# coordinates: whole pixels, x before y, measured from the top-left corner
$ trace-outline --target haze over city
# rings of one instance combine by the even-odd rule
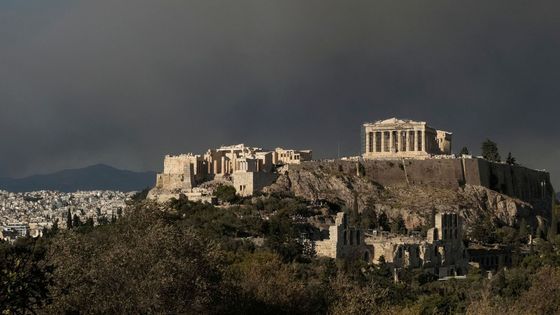
[[[555,145],[560,132],[557,82],[560,70],[557,14],[560,4],[508,1],[456,3],[446,2],[410,2],[266,1],[156,1],[8,0],[0,2],[0,54],[3,69],[0,73],[0,146],[0,177],[16,177],[102,163],[133,170],[159,170],[163,154],[202,150],[223,144],[244,143],[257,146],[282,146],[313,149],[315,158],[336,157],[339,145],[341,155],[359,155],[361,123],[395,116],[430,122],[433,126],[453,132],[454,152],[466,145],[472,153],[480,154],[480,145],[487,137],[497,142],[503,160],[510,150],[520,164],[550,171],[553,184],[560,187],[560,148]]]

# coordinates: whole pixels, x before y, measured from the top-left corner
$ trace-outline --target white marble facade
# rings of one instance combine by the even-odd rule
[[[384,158],[413,158],[426,157],[432,155],[447,155],[451,154],[451,148],[452,134],[448,132],[435,129],[429,126],[424,122],[392,118],[390,119],[363,124],[362,140],[363,148],[362,156],[367,159]]]

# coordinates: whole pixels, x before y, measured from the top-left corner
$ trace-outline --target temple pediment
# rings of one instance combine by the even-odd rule
[[[383,120],[379,120],[368,124],[379,125],[389,125],[408,124],[425,124],[425,122],[420,121],[416,121],[408,119],[400,119],[395,117]]]

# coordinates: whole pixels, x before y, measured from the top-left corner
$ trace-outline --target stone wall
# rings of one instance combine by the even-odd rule
[[[364,234],[362,230],[358,228],[349,226],[347,220],[346,214],[343,212],[338,212],[335,220],[335,224],[329,227],[329,234],[328,238],[314,242],[314,249],[317,255],[327,257],[338,259],[362,259],[369,263],[371,262],[371,252],[373,248],[371,248],[364,243]]]
[[[473,158],[450,158],[448,159],[415,159],[393,160],[367,160],[358,162],[354,161],[323,161],[305,162],[300,165],[291,165],[289,169],[305,168],[310,169],[320,167],[334,174],[359,175],[383,186],[395,186],[426,185],[444,188],[457,188],[466,184],[485,187],[506,195],[522,200],[540,208],[550,208],[550,201],[553,190],[548,172],[530,169],[522,166],[491,162],[483,159]]]
[[[277,176],[275,173],[259,172],[237,172],[232,174],[234,188],[240,196],[251,196],[255,192],[260,190],[264,187],[272,184],[276,180]]]
[[[441,277],[466,274],[468,261],[462,241],[462,236],[457,233],[456,238],[445,238],[426,240],[418,237],[390,234],[386,232],[379,232],[365,233],[360,229],[349,226],[345,212],[339,212],[336,217],[335,224],[329,227],[329,238],[314,242],[314,246],[317,256],[323,256],[337,259],[356,260],[363,260],[368,263],[380,263],[382,256],[388,265],[396,269],[406,268],[422,268]],[[461,230],[462,222],[456,214],[444,213],[437,213],[440,220],[439,226],[447,230],[448,225],[456,226]],[[431,229],[439,234],[450,234],[438,232],[438,228]],[[453,216],[454,220],[444,220]]]

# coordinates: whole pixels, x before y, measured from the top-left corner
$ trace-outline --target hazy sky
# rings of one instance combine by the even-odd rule
[[[510,150],[521,164],[551,171],[556,187],[560,187],[560,123],[560,2],[520,1],[312,1],[112,0],[0,0],[0,176],[18,176],[101,163],[137,170],[160,170],[163,154],[200,151],[223,144],[244,143],[265,147],[281,146],[313,149],[317,157],[336,157],[339,142],[342,154],[357,154],[360,149],[360,123],[396,116],[428,121],[433,127],[453,131],[455,152],[464,145],[477,154],[485,137],[496,141],[504,158]]]

